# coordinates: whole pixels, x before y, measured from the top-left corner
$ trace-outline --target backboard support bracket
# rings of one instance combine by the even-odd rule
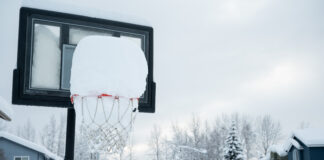
[[[74,108],[68,108],[67,119],[67,127],[66,132],[67,130],[66,137],[66,145],[65,156],[65,160],[74,160],[74,154],[75,136],[75,128],[76,116]]]

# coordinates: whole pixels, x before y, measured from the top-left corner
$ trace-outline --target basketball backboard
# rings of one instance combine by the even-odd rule
[[[92,35],[110,36],[131,40],[142,49],[147,62],[148,70],[146,90],[139,100],[138,112],[155,112],[155,84],[153,80],[153,28],[151,27],[114,21],[69,14],[24,7],[20,9],[18,46],[17,67],[14,71],[13,78],[12,103],[20,105],[30,105],[68,108],[67,117],[66,150],[65,160],[73,159],[75,130],[75,113],[70,97],[70,79],[73,53],[79,41],[83,38]]]
[[[141,47],[147,60],[148,66],[147,86],[144,94],[140,99],[139,112],[155,112],[155,84],[153,80],[153,28],[146,26],[93,18],[49,11],[27,8],[20,9],[18,53],[17,68],[14,72],[13,92],[12,101],[13,104],[64,107],[71,107],[69,87],[70,89],[70,79],[72,59],[73,53],[76,46],[81,39],[90,35],[98,35],[111,36],[128,39],[132,41]]]

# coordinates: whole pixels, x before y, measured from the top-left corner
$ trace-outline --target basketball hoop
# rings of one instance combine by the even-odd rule
[[[80,123],[80,135],[88,141],[88,146],[91,152],[100,152],[103,154],[122,154],[124,149],[128,144],[129,134],[132,130],[138,107],[138,98],[133,98],[142,96],[146,88],[146,82],[148,71],[146,59],[142,50],[138,45],[128,40],[114,37],[98,36],[88,36],[80,41],[74,52],[71,71],[71,100],[74,105],[77,122]]]
[[[132,130],[137,111],[138,98],[127,98],[103,94],[96,96],[81,96],[74,94],[71,98],[71,102],[75,104],[76,112],[82,112],[77,114],[82,116],[80,128],[80,134],[88,140],[90,150],[95,151],[100,151],[105,153],[112,154],[121,153],[127,144],[127,140],[129,139],[129,134]],[[97,118],[100,113],[103,118]]]

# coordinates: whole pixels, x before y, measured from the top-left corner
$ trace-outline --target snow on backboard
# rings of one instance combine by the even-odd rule
[[[72,106],[70,99],[70,74],[72,59],[74,50],[79,41],[83,38],[91,35],[110,36],[127,39],[132,41],[142,49],[147,61],[148,67],[148,72],[146,90],[140,99],[139,112],[155,112],[155,84],[153,81],[153,30],[151,27],[119,22],[81,16],[28,8],[21,8],[20,12],[19,31],[18,54],[17,68],[14,72],[13,92],[13,96],[12,100],[13,104],[67,107]]]
[[[80,41],[74,53],[71,74],[71,95],[88,96],[92,96],[104,94],[108,94],[114,96],[127,98],[138,98],[145,92],[147,74],[148,72],[146,60],[142,50],[137,44],[129,40],[110,36],[88,36]]]

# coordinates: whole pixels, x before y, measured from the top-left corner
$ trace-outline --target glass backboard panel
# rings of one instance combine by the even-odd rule
[[[69,90],[70,88],[70,80],[71,74],[72,60],[74,51],[76,46],[74,45],[69,45],[65,44],[63,45],[62,60],[62,66],[61,83],[61,89]]]
[[[60,85],[60,71],[61,59],[60,40],[60,27],[56,26],[47,25],[39,24],[34,24],[34,35],[33,39],[32,58],[31,72],[32,76],[31,81],[31,88],[52,89],[59,89]]]
[[[134,37],[121,35],[120,38],[126,39],[132,41],[133,42],[143,49],[142,44],[142,39],[138,37]]]
[[[72,27],[70,28],[69,37],[69,43],[72,44],[78,44],[79,41],[83,38],[87,36],[95,35],[108,36],[112,36],[112,33],[105,31],[107,32],[100,30],[93,30],[80,28]]]

